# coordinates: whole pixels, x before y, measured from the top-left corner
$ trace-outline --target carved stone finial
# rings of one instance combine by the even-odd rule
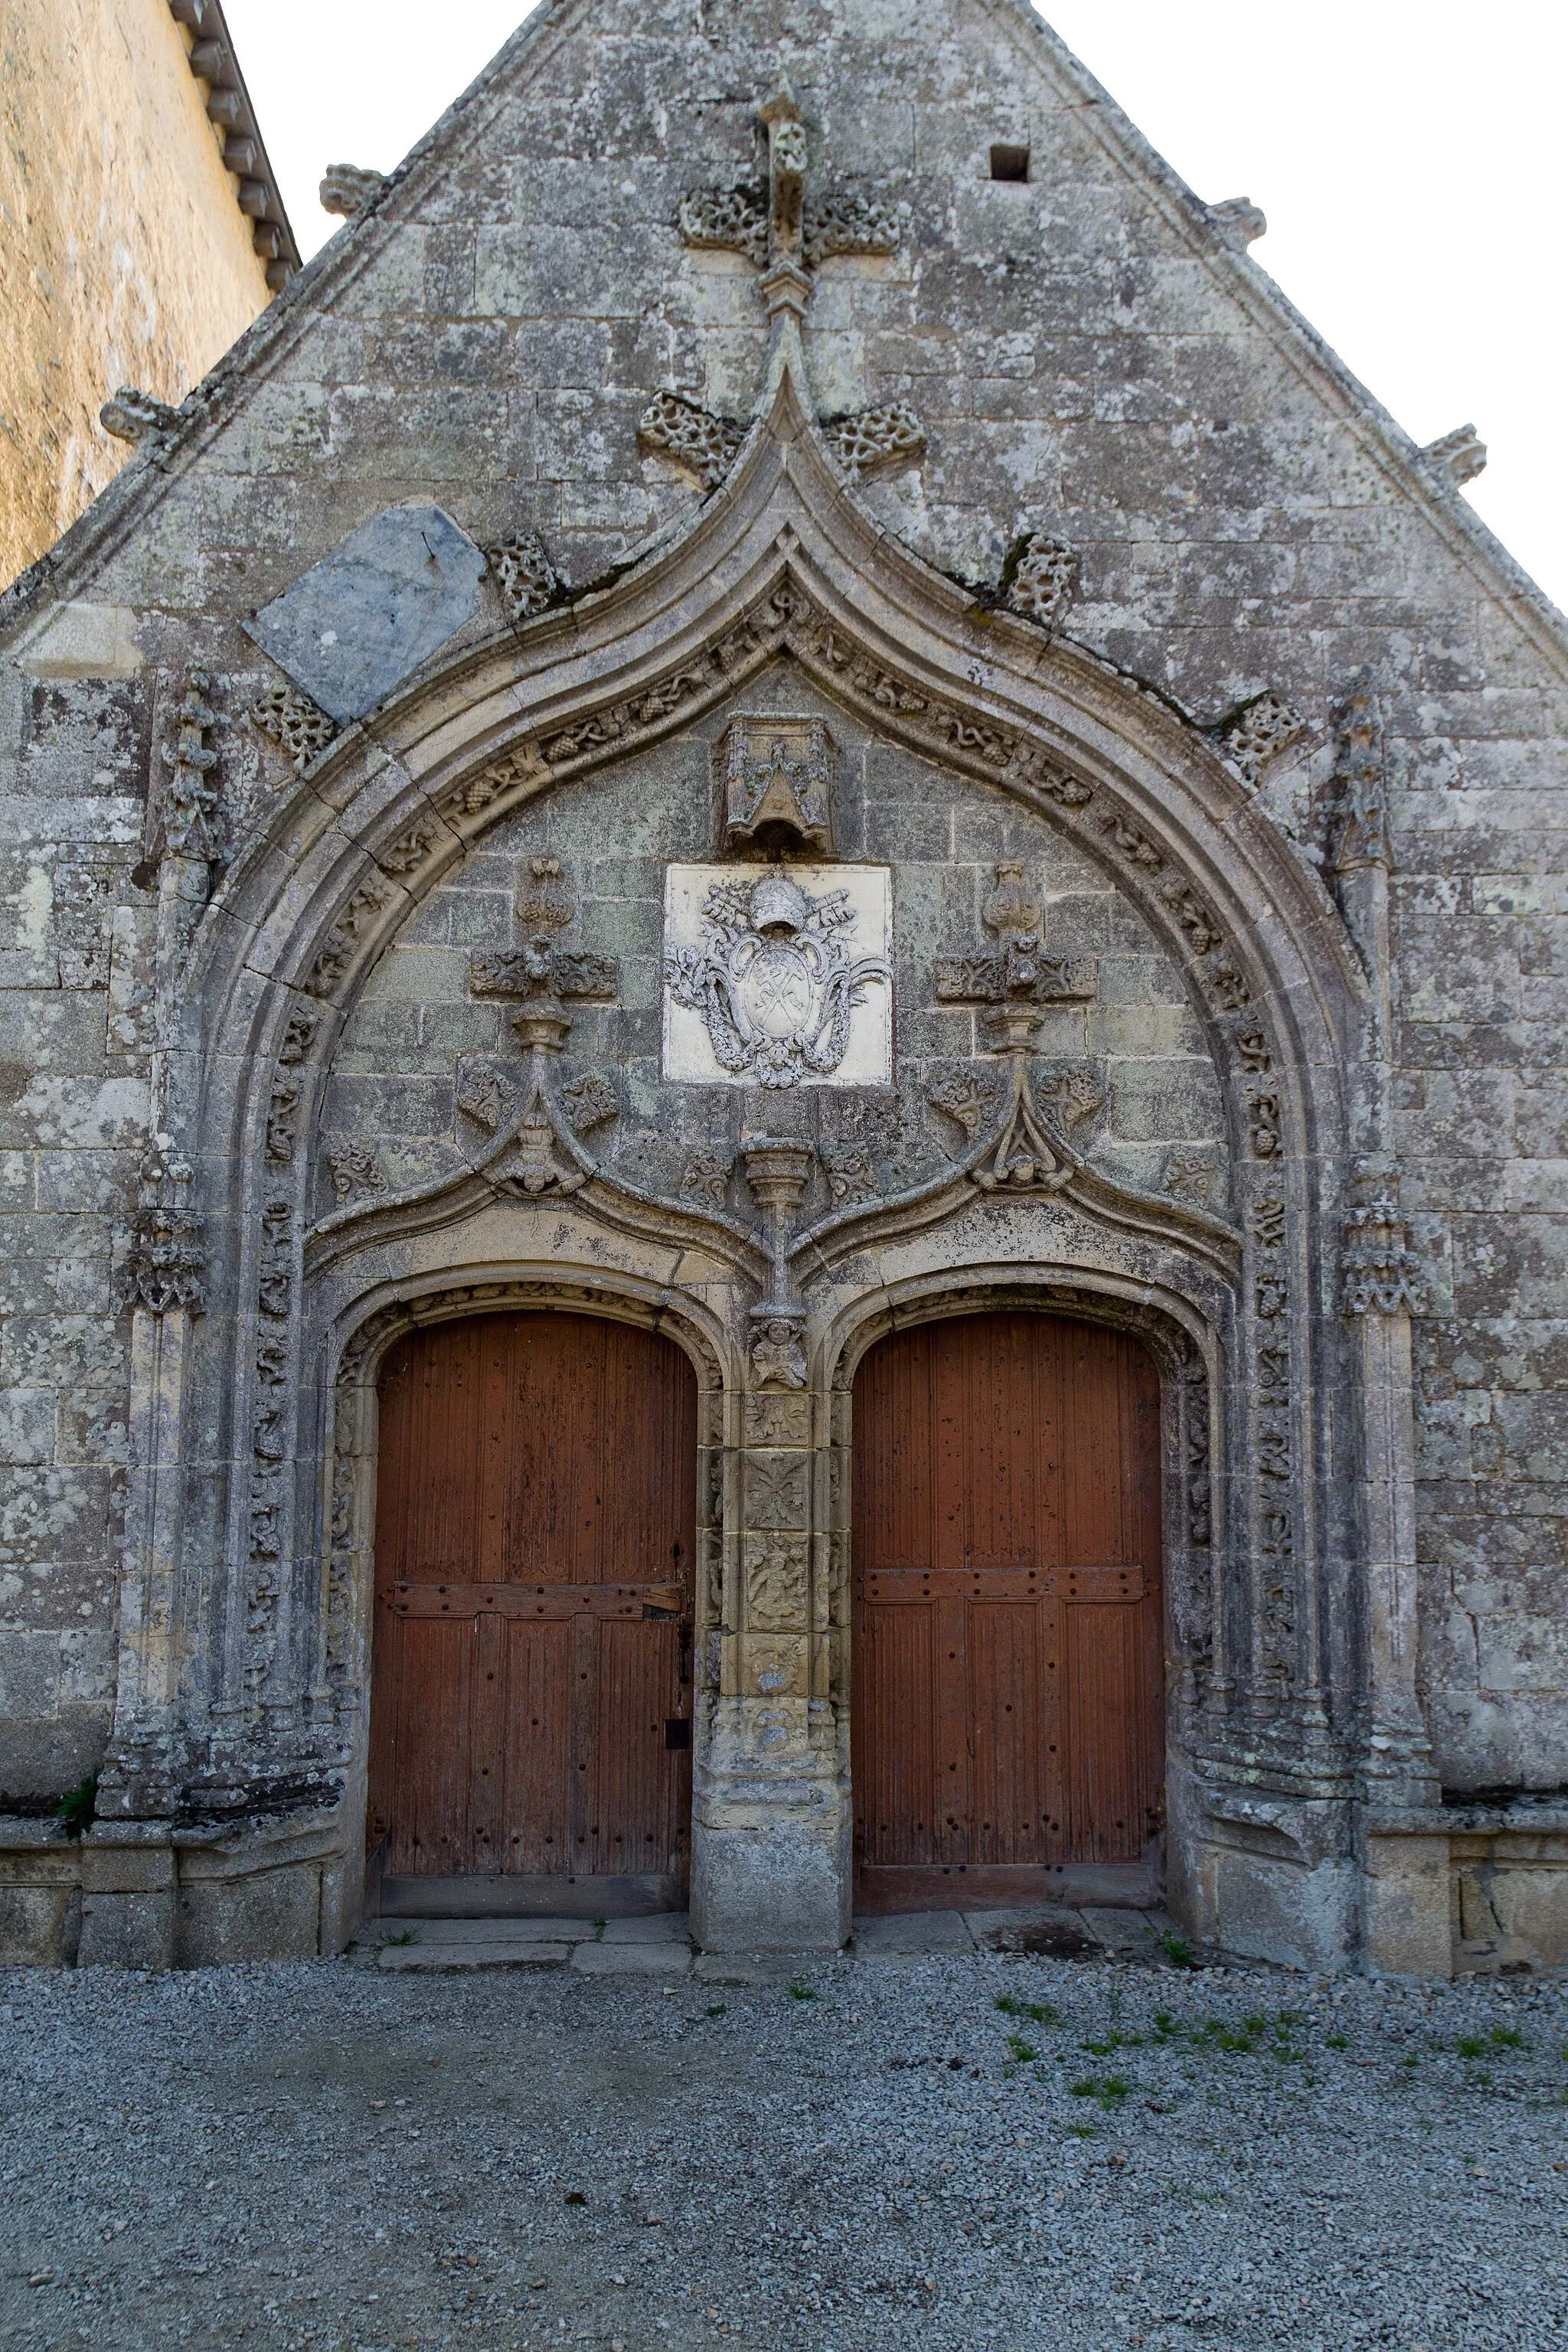
[[[883,257],[898,251],[900,236],[898,208],[890,199],[852,188],[832,189],[815,198],[806,194],[807,139],[799,107],[786,81],[781,81],[758,111],[769,132],[769,179],[765,187],[753,183],[691,190],[679,208],[682,239],[693,249],[732,249],[768,272],[770,307],[788,307],[792,289],[803,301],[809,292],[807,271],[836,254]]]
[[[1271,689],[1252,698],[1214,731],[1221,751],[1249,784],[1257,785],[1266,766],[1305,731],[1306,721],[1299,710],[1284,697]]]
[[[1038,931],[1014,922],[1026,909],[1036,911],[1028,893],[1005,872],[1012,860],[998,867],[998,887],[985,904],[1005,919],[994,924],[1002,943],[996,952],[937,959],[934,972],[936,1001],[981,1006],[981,1040],[986,1051],[1005,1053],[1024,1050],[1038,1031],[1046,1003],[1088,1000],[1099,986],[1097,959],[1056,956],[1044,951]]]
[[[328,167],[319,185],[319,200],[323,210],[331,215],[353,218],[368,209],[388,184],[386,174],[341,163]]]
[[[1023,533],[1009,551],[997,590],[1003,605],[1050,631],[1065,617],[1077,591],[1078,558],[1074,549],[1041,531]]]
[[[214,778],[218,755],[205,740],[217,718],[204,698],[211,683],[207,672],[195,669],[188,674],[185,689],[176,708],[176,727],[163,746],[168,776],[163,809],[163,832],[168,849],[176,855],[211,862],[223,856],[225,830],[217,789]]]
[[[537,532],[526,531],[485,548],[486,558],[495,576],[510,617],[517,625],[551,608],[563,599],[564,586],[550,560],[542,537]]]
[[[796,262],[802,249],[804,228],[804,187],[807,159],[806,135],[798,105],[786,79],[782,77],[773,91],[758,109],[759,118],[768,128],[770,176],[770,257],[774,264]]]
[[[1267,217],[1261,209],[1248,198],[1241,197],[1223,201],[1210,207],[1210,215],[1225,241],[1236,250],[1244,252],[1250,244],[1261,238],[1267,232]]]
[[[1457,489],[1480,474],[1488,463],[1488,451],[1472,423],[1456,428],[1422,448],[1419,454],[1451,488]]]
[[[714,768],[723,796],[723,845],[727,848],[808,849],[833,856],[832,793],[838,768],[838,751],[823,719],[763,717],[739,717],[726,730],[713,752]]]
[[[1335,814],[1334,867],[1342,873],[1365,866],[1393,867],[1388,826],[1384,751],[1380,708],[1374,693],[1360,689],[1346,697],[1340,709],[1340,745],[1336,771],[1338,803]]]
[[[714,415],[675,392],[658,393],[639,420],[637,440],[645,452],[665,456],[694,475],[705,491],[717,488],[728,472],[745,436],[745,427],[736,420]]]
[[[183,420],[179,409],[130,386],[121,386],[100,408],[99,420],[109,434],[133,445],[151,440],[154,442],[176,430]]]
[[[247,715],[254,725],[288,753],[298,774],[335,737],[336,723],[300,690],[289,685],[279,684],[268,689],[251,705]]]

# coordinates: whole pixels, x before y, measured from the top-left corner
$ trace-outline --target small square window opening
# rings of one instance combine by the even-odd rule
[[[997,143],[990,147],[990,175],[993,181],[1020,183],[1026,183],[1029,177],[1030,149],[1026,145]]]

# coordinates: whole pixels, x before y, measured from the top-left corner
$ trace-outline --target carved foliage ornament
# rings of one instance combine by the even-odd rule
[[[1022,535],[1009,551],[997,591],[1004,606],[1033,621],[1049,632],[1060,623],[1072,601],[1078,579],[1078,558],[1071,547],[1039,531]]]
[[[121,1279],[126,1303],[162,1317],[179,1307],[193,1315],[205,1310],[205,1264],[202,1222],[188,1208],[193,1170],[180,1159],[154,1154],[142,1166],[140,1186],[140,1202]]]
[[[638,445],[647,452],[665,456],[694,475],[704,490],[715,489],[727,474],[744,438],[746,427],[735,419],[717,415],[671,390],[657,394],[638,422]]]
[[[1393,1193],[1383,1193],[1351,1213],[1344,1224],[1344,1313],[1353,1318],[1375,1312],[1384,1315],[1425,1313],[1427,1302],[1420,1259],[1408,1245],[1407,1228]]]
[[[763,1087],[783,1088],[837,1070],[849,1043],[851,1014],[871,982],[890,982],[890,970],[884,956],[855,957],[848,942],[857,919],[847,890],[812,896],[780,869],[769,869],[759,881],[719,882],[709,890],[702,910],[702,943],[674,949],[666,957],[666,976],[674,1002],[701,1014],[715,1057],[727,1073],[750,1075]]]
[[[285,751],[299,773],[334,738],[336,723],[302,692],[289,685],[279,684],[268,688],[251,705],[248,714],[253,724]]]
[[[1301,714],[1282,696],[1269,689],[1250,700],[1215,730],[1221,750],[1249,784],[1257,784],[1266,765],[1300,736],[1307,723]]]
[[[528,531],[486,548],[486,558],[495,576],[510,620],[518,625],[563,601],[566,592],[538,533]]]
[[[163,748],[168,774],[163,810],[163,833],[169,849],[178,856],[210,861],[221,858],[225,845],[225,827],[215,775],[218,755],[205,740],[217,718],[205,698],[211,683],[208,672],[192,670],[175,712],[175,725]]]

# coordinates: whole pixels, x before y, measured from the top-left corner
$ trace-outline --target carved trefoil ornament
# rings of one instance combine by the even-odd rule
[[[672,1079],[785,1088],[810,1082],[848,1086],[888,1084],[891,1074],[889,877],[883,867],[775,866],[738,873],[734,867],[671,866],[667,870],[663,1074]]]
[[[838,769],[838,749],[821,718],[742,717],[728,727],[713,752],[714,766],[723,799],[723,845],[727,849],[805,850],[833,856],[832,796]]]

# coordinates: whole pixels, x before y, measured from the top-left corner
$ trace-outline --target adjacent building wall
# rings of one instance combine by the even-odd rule
[[[224,134],[207,120],[205,86],[190,69],[191,32],[175,23],[165,0],[8,0],[0,70],[0,579],[6,582],[43,553],[118,472],[130,452],[99,424],[100,405],[121,383],[178,403],[270,299],[264,259],[254,250],[252,224],[237,205],[238,179],[224,166]]]

